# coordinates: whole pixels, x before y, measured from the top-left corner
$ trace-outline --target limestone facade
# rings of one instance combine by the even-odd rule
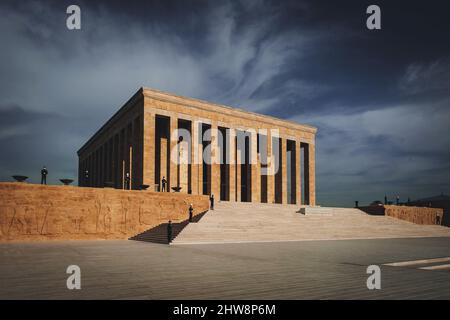
[[[127,173],[129,177],[129,189],[138,189],[143,185],[149,185],[151,190],[162,191],[162,178],[168,181],[164,192],[173,192],[176,187],[182,188],[178,192],[199,195],[214,195],[217,200],[233,201],[315,205],[315,137],[317,128],[225,106],[145,88],[141,89],[78,150],[79,162],[79,186],[100,187],[108,185],[121,189],[127,188]]]

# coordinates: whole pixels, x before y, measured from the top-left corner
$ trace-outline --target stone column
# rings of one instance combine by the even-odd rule
[[[91,161],[90,154],[88,154],[86,160],[86,167],[89,172],[89,176],[86,182],[86,186],[90,187],[91,185],[91,173],[92,175],[91,170],[92,172],[91,168],[91,164],[90,159]]]
[[[168,138],[164,137],[159,137],[160,141],[159,142],[159,161],[160,165],[159,170],[160,170],[159,175],[159,181],[156,182],[159,186],[159,190],[162,190],[162,187],[161,182],[164,176],[168,182],[170,172],[169,172],[168,168],[168,164],[170,169],[170,163],[168,163],[168,158],[167,154],[170,147],[169,140]],[[166,192],[170,192],[170,190],[166,184]]]
[[[96,160],[97,178],[96,183],[97,187],[100,187],[101,173],[101,164],[100,166],[101,160],[101,146],[99,146],[97,147],[96,156]]]
[[[109,170],[110,164],[110,148],[109,139],[107,139],[105,143],[105,172],[104,176],[105,182],[108,181],[109,181],[109,176],[110,168]]]
[[[127,129],[127,170],[129,174],[130,178],[130,181],[129,188],[132,189],[133,179],[133,148],[132,144],[133,136],[133,125],[132,120],[129,124],[129,129]]]
[[[90,168],[89,173],[90,187],[95,187],[95,174],[96,176],[94,161],[94,153],[92,150],[90,157]]]
[[[301,156],[300,141],[296,139],[295,144],[295,148],[296,152],[295,156],[296,164],[295,162],[296,172],[296,182],[295,180],[296,188],[296,202],[297,206],[302,204],[301,193],[302,195],[301,186]]]
[[[129,145],[128,141],[129,139],[128,124],[125,124],[124,128],[123,145],[123,172],[123,180],[122,184],[124,189],[126,188],[126,173],[129,173]]]
[[[258,155],[257,148],[257,135],[256,131],[251,131],[251,147],[250,145],[251,153],[251,202],[258,203],[260,202],[261,188],[261,180],[260,159]]]
[[[100,168],[99,164],[100,154],[100,150],[98,147],[95,152],[95,163],[96,175],[95,186],[98,187],[99,187],[100,177]]]
[[[109,161],[108,174],[108,181],[112,183],[114,182],[114,135],[111,136],[109,143],[109,158],[108,163]]]
[[[104,146],[102,143],[101,146],[99,148],[99,167],[100,173],[99,186],[102,187],[104,186]]]
[[[270,204],[275,202],[274,185],[275,187],[275,158],[273,154],[273,138],[270,129],[267,132],[267,159],[268,159],[267,163],[268,167],[267,172],[268,173],[267,178],[267,202]]]
[[[315,183],[315,144],[311,142],[308,146],[308,153],[309,159],[308,164],[309,170],[308,168],[309,174],[309,203],[312,207],[316,205]]]
[[[92,174],[91,183],[91,187],[96,187],[96,177],[97,175],[95,163],[95,151],[92,152],[91,163]]]
[[[133,176],[133,146],[131,140],[130,141],[128,148],[129,153],[128,154],[129,171],[130,179],[130,186],[129,184],[130,189],[133,189],[133,185],[134,181]]]
[[[103,188],[105,184],[106,179],[107,181],[106,175],[107,177],[107,142],[105,142],[103,143],[102,152],[102,179],[101,184]]]
[[[243,154],[242,150],[237,149],[239,143],[237,143],[237,137],[236,139],[235,147],[236,157],[236,162],[235,166],[236,172],[236,201],[240,202],[242,201],[241,196],[241,165],[243,162]],[[236,137],[238,136],[238,132],[236,130]]]
[[[120,166],[119,165],[120,159],[119,146],[120,142],[119,135],[120,135],[118,132],[114,134],[113,144],[114,150],[113,158],[114,158],[113,172],[114,182],[114,188],[119,188],[119,170]]]
[[[91,151],[90,158],[90,187],[95,187],[95,180],[96,176],[95,165],[95,151]]]
[[[124,189],[124,185],[125,169],[126,171],[125,164],[125,158],[126,160],[125,151],[125,147],[126,143],[125,138],[125,134],[126,130],[120,129],[119,155],[120,160],[119,164],[120,168],[120,173],[119,177],[120,183],[119,185],[121,189]]]
[[[95,178],[95,187],[99,187],[100,177],[100,171],[99,160],[100,154],[99,149],[98,147],[95,151],[95,163],[94,161],[95,169],[95,173],[96,171]]]
[[[210,144],[211,150],[211,193],[214,194],[215,200],[218,201],[220,200],[220,159],[218,139],[218,127],[216,122],[211,123],[211,146]]]
[[[92,181],[91,186],[93,187],[97,187],[96,182],[97,177],[96,164],[96,151],[95,149],[92,153],[91,163],[92,171]]]
[[[99,165],[99,187],[103,187],[103,172],[104,168],[103,166],[104,162],[103,157],[103,145],[100,145],[99,148],[99,157],[98,161]]]
[[[83,164],[83,162],[80,156],[78,156],[78,186],[83,186],[82,173],[83,172],[85,171],[82,168],[83,166],[82,162]]]
[[[139,173],[140,171],[138,157],[139,159],[139,143],[140,131],[139,118],[138,118],[133,121],[132,133],[133,131],[132,137],[133,135],[132,144],[132,183],[132,188],[134,189],[138,189],[140,184]]]
[[[236,141],[236,136],[235,129],[231,127],[228,131],[229,133],[228,137],[229,139],[228,150],[229,158],[228,156],[229,166],[229,190],[230,194],[229,201],[237,201],[236,196]]]
[[[287,184],[287,140],[284,138],[281,139],[281,144],[280,151],[282,159],[281,165],[282,175],[282,204],[286,204],[288,203]]]
[[[191,182],[192,194],[200,194],[199,189],[199,180],[198,178],[200,157],[199,154],[199,143],[198,145],[199,137],[199,127],[198,122],[192,119],[191,126]]]
[[[202,127],[203,126],[199,125],[199,129],[198,134],[199,132],[200,141],[198,147],[199,162],[197,166],[198,166],[198,186],[199,194],[202,195],[203,193],[203,158],[204,156],[203,151],[204,153],[203,146],[203,142]]]
[[[106,140],[103,145],[103,178],[102,185],[104,186],[106,181],[108,180],[107,176],[108,172],[108,141]]]
[[[178,183],[181,188],[183,188],[179,191],[182,193],[188,193],[189,186],[188,185],[188,166],[190,154],[188,154],[189,150],[189,142],[184,140],[178,143],[178,166],[177,170],[178,176]]]
[[[155,114],[148,112],[144,112],[143,123],[143,162],[142,166],[143,172],[143,184],[150,185],[149,190],[154,191],[155,177]]]
[[[116,175],[117,169],[117,165],[116,146],[116,136],[114,133],[112,136],[112,148],[111,167],[111,182],[113,183],[113,187],[116,188],[117,178],[116,180],[117,173]]]
[[[177,168],[178,158],[178,118],[173,114],[170,118],[170,156],[170,178],[166,180],[168,180],[168,189],[170,192],[172,187],[176,187],[178,182]]]
[[[98,173],[97,178],[98,176],[97,186],[100,187],[101,187],[101,174],[102,176],[101,168],[102,150],[101,143],[98,147],[97,152],[97,169]]]
[[[101,144],[99,147],[99,156],[98,160],[99,168],[99,181],[98,183],[99,187],[103,187],[103,167],[104,160],[103,159],[103,147]]]

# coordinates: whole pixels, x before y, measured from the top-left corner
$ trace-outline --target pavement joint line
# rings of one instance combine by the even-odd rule
[[[331,241],[354,240],[364,240],[401,239],[406,239],[429,238],[434,238],[437,236],[431,235],[420,235],[416,236],[393,236],[367,237],[355,238],[351,237],[347,238],[331,238],[309,239],[304,239],[266,240],[246,240],[214,241],[197,241],[191,242],[187,241],[179,242],[175,241],[170,243],[169,246],[190,245],[213,244],[229,244],[252,243],[266,243],[289,242],[300,242],[323,241]],[[383,264],[388,265],[393,266],[390,264]],[[444,237],[450,237],[448,236],[441,236]]]
[[[386,266],[401,267],[411,266],[428,264],[446,262],[450,261],[450,257],[440,257],[442,258],[423,259],[419,260],[415,260],[398,262],[397,262],[382,264]]]
[[[443,270],[450,269],[450,264],[442,264],[444,265],[439,265],[424,267],[419,268],[419,269],[426,270]]]

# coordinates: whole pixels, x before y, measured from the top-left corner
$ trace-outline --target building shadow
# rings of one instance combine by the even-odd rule
[[[128,240],[141,241],[162,244],[168,244],[167,229],[168,223],[162,223],[157,226],[147,230],[134,236],[129,238]],[[181,231],[189,224],[189,220],[187,219],[179,222],[172,223],[172,241],[176,238]],[[191,223],[196,223],[200,221],[203,216],[208,212],[204,211],[194,216]]]

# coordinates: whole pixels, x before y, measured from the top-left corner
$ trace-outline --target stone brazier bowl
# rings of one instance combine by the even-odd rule
[[[69,185],[75,180],[71,179],[60,179],[61,182],[65,185]]]
[[[12,177],[18,182],[23,182],[27,179],[29,178],[27,176],[17,175],[13,175]]]

